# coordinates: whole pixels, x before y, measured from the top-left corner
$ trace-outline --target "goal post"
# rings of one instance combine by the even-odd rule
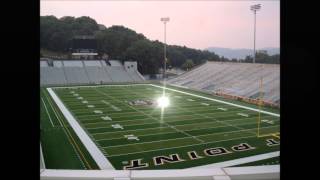
[[[259,104],[258,102],[259,110],[258,115],[257,130],[257,137],[260,137],[260,133],[261,119],[262,100],[263,96],[262,91],[262,86],[263,78],[261,77],[259,88],[260,93],[259,94]]]
[[[259,109],[257,121],[257,137],[260,138],[260,137],[273,136],[279,139],[280,139],[280,133],[277,127],[276,129],[275,129],[271,127],[270,128],[262,127],[262,123],[267,123],[271,125],[275,123],[273,120],[269,120],[265,119],[262,120],[261,112],[263,104],[264,104],[263,100],[264,96],[263,89],[263,77],[261,77],[259,85],[259,96],[258,105]]]

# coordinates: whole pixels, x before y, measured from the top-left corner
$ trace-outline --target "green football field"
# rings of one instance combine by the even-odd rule
[[[149,84],[133,84],[125,85],[83,86],[51,88],[109,161],[115,169],[166,169],[187,168],[211,164],[232,163],[225,166],[239,166],[247,164],[267,164],[268,159],[273,162],[279,163],[279,157],[274,157],[258,159],[262,155],[278,152],[280,143],[280,122],[279,109],[262,108],[260,113],[259,107],[240,102],[228,100],[196,91],[168,86],[164,89],[161,85]],[[47,168],[84,169],[99,169],[94,161],[65,119],[45,88],[43,87],[41,97],[41,139]],[[164,94],[169,98],[169,106],[165,108],[158,107],[156,100]],[[239,160],[248,157],[258,160],[243,161]],[[66,165],[59,165],[60,161],[64,161]]]

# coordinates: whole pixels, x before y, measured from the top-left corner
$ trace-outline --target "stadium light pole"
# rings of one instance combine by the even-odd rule
[[[261,9],[261,4],[258,4],[250,6],[250,8],[254,13],[254,52],[253,59],[253,63],[255,63],[256,57],[256,42],[255,44],[256,40],[256,12]]]
[[[253,63],[255,63],[256,59],[256,41],[256,12],[261,9],[261,4],[257,4],[250,6],[250,8],[254,13],[254,50]],[[257,137],[260,137],[260,132],[261,116],[261,108],[263,100],[262,101],[263,97],[262,90],[263,78],[261,74],[261,78],[259,90],[260,92],[258,106],[259,104],[259,110],[260,110],[258,114],[258,120],[257,133]],[[263,66],[260,67],[263,69]]]
[[[160,19],[164,24],[164,64],[163,77],[163,81],[164,81],[166,73],[166,23],[169,22],[170,18],[169,20],[169,17],[164,17]]]

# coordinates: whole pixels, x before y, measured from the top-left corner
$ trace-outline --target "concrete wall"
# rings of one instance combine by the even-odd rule
[[[275,180],[280,179],[280,165],[271,165],[269,166],[238,167],[228,168],[218,168],[198,169],[166,170],[102,170],[44,170],[41,174],[41,180],[74,180],[78,179],[87,180],[154,180],[159,180],[163,179],[168,180],[231,180]]]

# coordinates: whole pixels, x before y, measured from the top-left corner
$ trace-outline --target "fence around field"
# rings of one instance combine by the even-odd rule
[[[40,176],[40,180],[73,180],[77,179],[86,180],[145,180],[160,180],[158,179],[175,180],[179,179],[182,180],[237,180],[273,180],[280,179],[280,165],[269,165],[267,166],[236,167],[226,168],[213,168],[193,169],[171,170],[57,170],[49,169],[43,170]]]

